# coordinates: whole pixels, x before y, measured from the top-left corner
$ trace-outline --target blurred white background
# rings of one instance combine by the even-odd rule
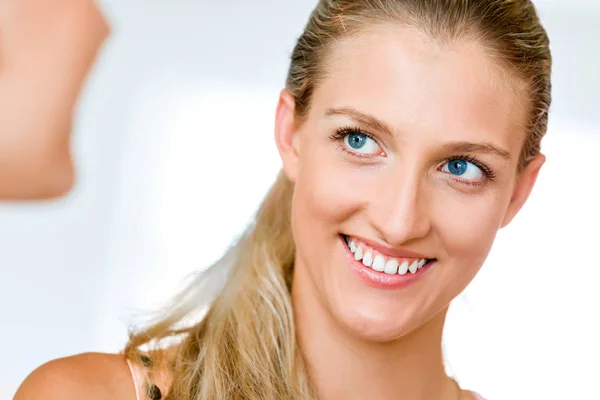
[[[78,187],[68,198],[44,204],[0,204],[1,282],[0,398],[10,398],[19,384],[35,367],[50,359],[85,351],[117,352],[123,347],[130,318],[135,312],[154,310],[178,290],[184,276],[215,261],[237,233],[245,226],[276,174],[280,164],[272,138],[275,105],[286,74],[289,55],[315,0],[114,0],[104,0],[103,6],[113,26],[113,35],[103,51],[78,109],[75,148],[79,169]],[[600,153],[600,1],[540,1],[535,1],[551,37],[554,60],[554,101],[549,132],[542,146],[549,159],[529,203],[509,228],[501,231],[490,257],[479,276],[455,303],[449,317],[445,341],[449,367],[464,387],[476,389],[491,400],[542,399],[600,399],[600,323],[600,262],[595,255],[600,239],[600,182],[597,157]]]

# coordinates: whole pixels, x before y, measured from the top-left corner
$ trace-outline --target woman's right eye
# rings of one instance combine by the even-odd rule
[[[381,150],[380,146],[375,140],[364,133],[358,132],[345,132],[344,143],[348,150],[352,152],[358,153],[362,155],[377,155]]]

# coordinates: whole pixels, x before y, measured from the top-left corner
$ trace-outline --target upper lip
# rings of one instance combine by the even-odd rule
[[[405,248],[397,247],[392,247],[377,243],[368,239],[357,236],[351,235],[347,235],[350,240],[354,238],[363,243],[369,247],[375,250],[379,253],[385,256],[393,258],[406,258],[425,259],[429,260],[430,258],[422,254]]]

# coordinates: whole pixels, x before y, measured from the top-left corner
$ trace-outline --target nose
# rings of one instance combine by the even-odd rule
[[[431,218],[428,208],[428,203],[424,186],[417,173],[402,172],[382,181],[369,210],[370,220],[381,239],[391,246],[402,246],[410,242],[427,236],[431,229]]]

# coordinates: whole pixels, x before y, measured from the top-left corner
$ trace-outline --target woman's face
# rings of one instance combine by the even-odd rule
[[[287,176],[295,183],[292,211],[293,230],[297,246],[296,276],[305,287],[294,289],[314,298],[340,324],[361,337],[381,341],[391,340],[410,332],[447,308],[449,302],[463,290],[482,266],[498,230],[512,219],[526,199],[543,162],[541,155],[517,176],[517,165],[525,134],[523,126],[526,116],[522,89],[489,58],[478,44],[469,42],[438,44],[427,40],[415,31],[398,27],[383,27],[337,44],[327,65],[327,76],[315,90],[308,116],[301,126],[294,128],[292,99],[284,91],[278,108],[276,136]]]

